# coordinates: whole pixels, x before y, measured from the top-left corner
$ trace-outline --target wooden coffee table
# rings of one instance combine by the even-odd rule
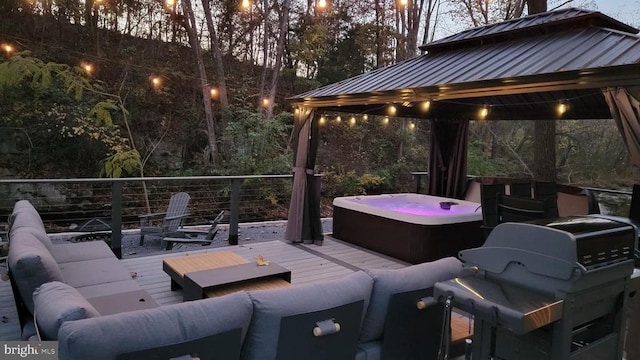
[[[290,286],[291,272],[287,269],[273,263],[266,266],[259,266],[254,262],[250,262],[230,251],[222,251],[209,253],[176,257],[163,260],[163,269],[171,278],[171,290],[183,289],[183,299],[186,301],[218,296],[241,290],[255,290],[285,287]]]

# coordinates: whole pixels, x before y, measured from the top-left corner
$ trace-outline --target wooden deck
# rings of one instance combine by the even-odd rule
[[[120,260],[124,267],[129,271],[136,274],[135,279],[141,287],[145,290],[161,305],[173,304],[182,302],[182,290],[170,291],[170,278],[162,269],[162,262],[164,258],[216,251],[232,251],[250,261],[254,261],[257,256],[261,255],[267,260],[272,261],[292,271],[291,281],[294,285],[337,278],[359,270],[379,268],[388,268],[393,269],[400,268],[410,265],[398,260],[333,239],[329,236],[325,236],[325,240],[322,246],[294,244],[278,240],[218,248],[209,248],[203,250],[138,257]],[[9,281],[1,281],[0,286],[0,340],[19,340],[20,332],[11,287]]]

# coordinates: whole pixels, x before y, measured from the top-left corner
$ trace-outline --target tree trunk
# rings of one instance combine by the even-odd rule
[[[534,176],[537,180],[553,182],[557,180],[556,167],[556,143],[555,139],[556,125],[555,120],[540,120],[534,122]]]
[[[527,6],[529,15],[534,14],[545,12],[547,11],[547,0],[527,0]]]
[[[225,73],[223,59],[219,44],[217,35],[211,14],[211,10],[209,0],[202,0],[205,15],[210,36],[210,39],[216,74],[219,92],[218,97],[222,110],[226,109],[229,105],[227,91]],[[222,125],[224,128],[225,122],[224,120]]]
[[[283,2],[280,20],[279,36],[276,49],[276,54],[275,63],[272,70],[271,86],[269,94],[269,104],[267,110],[267,116],[270,117],[273,115],[273,107],[275,103],[275,99],[282,60],[284,54],[285,42],[288,30],[289,18],[290,4],[291,0],[284,0]]]
[[[183,23],[188,35],[191,47],[192,47],[197,65],[200,84],[202,92],[205,115],[205,121],[207,126],[208,138],[208,142],[210,150],[210,160],[215,166],[217,157],[216,133],[211,104],[210,91],[210,86],[208,83],[203,59],[196,30],[196,21],[190,0],[183,0],[182,3],[185,14],[188,21]]]
[[[544,181],[557,181],[556,160],[556,143],[555,138],[556,128],[556,124],[555,120],[550,120],[546,121],[534,121],[534,177],[539,180]],[[528,11],[530,15],[547,11],[547,0],[527,0]]]

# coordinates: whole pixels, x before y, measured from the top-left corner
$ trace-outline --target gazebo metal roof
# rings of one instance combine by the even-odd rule
[[[640,36],[636,35],[638,30],[598,12],[570,8],[527,17],[465,31],[423,46],[424,55],[301,94],[289,99],[296,105],[315,107],[325,110],[358,113],[384,113],[386,104],[395,103],[399,111],[397,116],[423,118],[476,118],[477,108],[483,105],[490,106],[490,119],[552,119],[556,117],[554,107],[549,104],[562,101],[567,102],[570,110],[563,118],[612,118],[600,88],[612,86],[640,85]],[[428,100],[433,103],[427,115],[416,104]]]

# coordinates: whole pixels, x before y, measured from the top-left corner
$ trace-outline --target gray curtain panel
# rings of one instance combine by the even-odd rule
[[[464,194],[466,188],[467,178],[467,164],[468,120],[453,120],[435,119],[431,120],[429,172],[429,194],[451,198],[461,198]]]
[[[611,114],[622,136],[629,153],[630,159],[633,165],[640,166],[640,100],[640,88],[633,88],[618,87],[614,88],[606,88],[602,90],[606,101],[610,109]]]
[[[322,243],[322,232],[320,220],[318,184],[314,174],[318,142],[318,127],[314,121],[315,111],[311,108],[301,108],[295,116],[294,121],[294,129],[292,135],[292,145],[294,153],[293,184],[287,226],[285,233],[285,239],[293,242]]]

